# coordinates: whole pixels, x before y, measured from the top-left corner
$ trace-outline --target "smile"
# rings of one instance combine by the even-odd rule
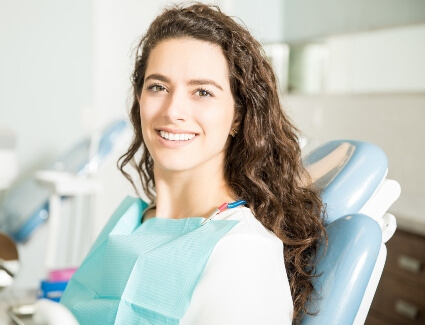
[[[171,141],[187,141],[193,139],[196,135],[197,134],[189,133],[173,133],[160,130],[159,133],[162,138]]]

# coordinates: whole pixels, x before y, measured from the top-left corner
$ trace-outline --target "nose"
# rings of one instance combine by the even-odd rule
[[[162,112],[162,116],[167,119],[171,121],[176,121],[178,120],[183,121],[187,119],[188,111],[188,105],[189,105],[187,97],[183,90],[176,89],[168,95],[168,100],[164,104]]]

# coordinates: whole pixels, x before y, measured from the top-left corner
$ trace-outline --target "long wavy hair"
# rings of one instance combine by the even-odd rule
[[[136,187],[130,175],[123,169],[129,163],[136,169],[144,190],[149,199],[155,201],[155,184],[153,170],[154,162],[144,142],[142,134],[139,104],[138,100],[142,90],[149,56],[152,49],[164,40],[187,37],[204,41],[220,46],[227,61],[229,72],[231,90],[235,101],[235,112],[240,118],[239,132],[231,141],[225,156],[224,173],[227,184],[238,197],[243,197],[257,219],[280,238],[284,244],[284,258],[294,305],[294,322],[297,323],[305,313],[311,313],[306,306],[314,291],[312,281],[316,274],[314,261],[317,253],[318,242],[325,233],[323,222],[323,208],[318,193],[308,186],[309,178],[303,166],[297,135],[297,131],[283,111],[279,98],[276,78],[261,46],[250,34],[247,30],[225,14],[217,7],[199,4],[188,6],[175,6],[167,9],[155,19],[136,48],[135,66],[132,78],[134,100],[131,109],[130,116],[134,131],[134,138],[126,153],[120,158],[118,165],[125,177]]]

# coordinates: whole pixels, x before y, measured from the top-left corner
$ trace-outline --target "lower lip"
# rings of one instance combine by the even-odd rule
[[[164,139],[157,131],[157,136],[161,144],[168,148],[180,148],[190,144],[191,143],[197,138],[197,135],[196,135],[191,139],[187,140],[183,140],[175,141]]]

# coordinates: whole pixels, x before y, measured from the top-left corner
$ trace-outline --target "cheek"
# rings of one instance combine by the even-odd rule
[[[145,112],[143,108],[144,107],[140,101],[139,104],[139,112],[141,124],[143,126],[145,119]]]
[[[212,104],[204,107],[200,107],[195,111],[199,118],[207,121],[211,121],[211,123],[218,124],[222,126],[230,126],[233,122],[235,114],[235,107],[234,102],[232,98],[224,98],[219,101],[215,102]]]
[[[197,121],[201,126],[204,131],[207,135],[213,135],[214,141],[222,142],[226,142],[230,131],[233,120],[233,112],[212,110],[207,113],[205,112],[197,117]]]
[[[147,107],[146,103],[141,100],[140,102],[139,100],[139,105],[140,109],[139,114],[140,116],[141,126],[144,138],[146,138],[146,132],[148,128],[148,126],[153,117],[152,116],[152,111],[147,109],[148,105]]]
[[[152,102],[142,96],[140,100],[139,99],[140,116],[142,125],[147,123],[152,119],[155,114],[155,107]]]

